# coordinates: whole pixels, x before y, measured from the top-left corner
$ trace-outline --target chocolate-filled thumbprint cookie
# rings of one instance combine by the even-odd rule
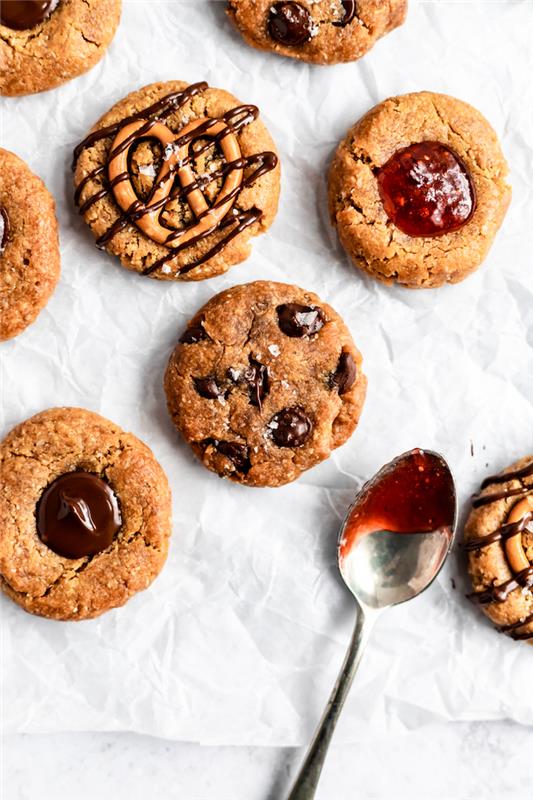
[[[22,95],[44,91],[60,85],[86,72],[101,60],[113,37],[120,19],[121,0],[0,0],[0,94],[9,96]]]
[[[176,427],[204,465],[221,476],[249,486],[279,486],[295,480],[304,471],[328,458],[332,450],[345,443],[356,428],[364,403],[367,382],[362,370],[362,358],[340,316],[316,295],[295,286],[265,281],[260,281],[234,287],[215,296],[195,315],[182,335],[169,361],[164,381],[169,413]]]
[[[276,2],[272,0],[228,0],[227,13],[248,44],[258,49],[267,50],[303,61],[321,64],[332,64],[357,60],[367,53],[379,39],[403,23],[407,12],[407,0],[311,0],[286,1]]]
[[[472,582],[473,591],[469,596],[495,624],[499,630],[514,639],[533,643],[533,456],[528,456],[518,461],[499,474],[485,479],[478,494],[473,497],[471,513],[466,523],[463,546],[468,558],[468,568]]]
[[[336,226],[341,243],[356,266],[373,277],[388,283],[396,282],[410,288],[430,288],[461,281],[480,266],[489,250],[510,203],[511,190],[506,180],[508,169],[495,132],[485,118],[471,106],[450,96],[421,92],[391,98],[376,106],[351,128],[337,150],[329,173],[329,206],[332,223]]]
[[[93,128],[74,152],[76,203],[97,239],[97,246],[119,257],[123,266],[142,275],[161,280],[201,280],[223,273],[250,255],[252,238],[269,228],[277,212],[280,174],[274,143],[259,117],[259,109],[254,105],[243,105],[226,91],[207,87],[207,83],[188,84],[176,81],[153,84],[131,94],[112,108]]]
[[[134,594],[148,587],[161,570],[166,558],[171,528],[171,496],[166,476],[149,448],[134,436],[97,414],[78,408],[56,408],[42,412],[15,427],[0,445],[0,587],[12,599],[30,613],[59,620],[79,620],[95,617],[112,608],[123,605]]]
[[[35,320],[53,292],[60,274],[60,258],[54,200],[40,178],[33,174],[27,165],[15,154],[0,148],[0,341],[9,339],[20,333]]]

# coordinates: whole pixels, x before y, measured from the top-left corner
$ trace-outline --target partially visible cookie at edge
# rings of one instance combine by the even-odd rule
[[[356,267],[385,283],[396,283],[412,288],[430,288],[461,281],[480,266],[486,257],[510,203],[512,190],[507,182],[508,167],[496,134],[482,114],[467,103],[449,96],[426,91],[389,98],[372,109],[350,129],[336,151],[329,173],[329,207],[332,224],[336,227],[340,241]]]
[[[121,0],[48,0],[44,2],[30,2],[26,0],[4,0],[0,5],[0,95],[15,96],[41,92],[58,86],[86,72],[98,63],[104,55],[114,35],[120,19],[121,9]]]
[[[490,476],[482,483],[480,491],[473,499],[473,507],[465,526],[463,546],[468,556],[468,569],[472,582],[473,592],[470,597],[503,633],[516,640],[533,643],[533,456],[528,456],[519,460],[497,475]]]
[[[15,427],[0,445],[0,588],[27,612],[59,620],[77,620],[95,617],[112,608],[122,605],[137,592],[147,588],[161,570],[166,558],[171,528],[171,496],[166,476],[149,448],[133,435],[98,414],[78,408],[53,408],[38,414]]]
[[[11,339],[20,333],[35,320],[53,292],[60,275],[60,259],[57,222],[55,212],[55,202],[41,179],[31,172],[28,166],[15,154],[0,148],[0,341]]]
[[[243,104],[226,91],[209,87],[205,82],[189,85],[178,80],[150,85],[131,93],[105,114],[75,151],[75,200],[97,239],[97,245],[119,258],[123,266],[142,275],[161,280],[200,280],[221,274],[250,256],[252,238],[270,228],[277,211],[280,175],[275,146],[254,105]]]
[[[258,49],[267,50],[302,61],[320,64],[332,64],[357,60],[366,54],[379,39],[402,24],[407,14],[407,0],[391,0],[386,3],[380,0],[306,0],[273,2],[273,0],[228,0],[227,14],[248,44]]]
[[[357,426],[365,399],[367,381],[362,371],[362,358],[346,326],[336,311],[313,293],[295,286],[267,281],[259,281],[234,287],[213,297],[192,319],[169,360],[164,382],[169,412],[176,427],[204,465],[221,476],[249,486],[280,486],[296,479],[306,470],[326,459],[333,450],[346,442]]]

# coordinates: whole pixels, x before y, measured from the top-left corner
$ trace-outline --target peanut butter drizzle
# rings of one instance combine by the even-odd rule
[[[482,549],[498,542],[502,542],[513,577],[504,582],[470,594],[468,597],[483,605],[504,602],[515,589],[533,589],[533,567],[529,563],[523,547],[521,535],[533,518],[533,486],[504,490],[483,495],[475,495],[472,504],[477,507],[514,496],[523,496],[510,511],[506,523],[488,535],[466,543],[463,547],[465,551],[474,551]],[[527,477],[533,474],[533,462],[517,470],[488,477],[481,485],[481,490],[489,486]],[[520,628],[533,622],[533,613],[525,618],[499,628],[501,632],[508,634],[514,639],[523,640],[533,638],[533,632],[518,632]]]
[[[161,120],[184,105],[190,98],[208,88],[206,82],[189,86],[185,91],[170,94],[148,108],[117,123],[90,134],[74,151],[74,166],[84,148],[92,146],[101,139],[114,137],[106,165],[98,167],[83,178],[76,190],[75,201],[81,214],[112,192],[122,214],[96,242],[97,247],[104,248],[118,232],[129,224],[134,224],[152,240],[169,248],[169,252],[141,273],[150,275],[185,250],[217,231],[231,228],[223,238],[202,256],[178,270],[176,274],[184,274],[206,262],[249,226],[260,220],[262,213],[258,208],[237,212],[232,207],[241,191],[277,166],[277,156],[272,152],[257,153],[247,157],[242,156],[236,135],[241,128],[258,118],[259,112],[256,106],[244,105],[230,110],[220,117],[195,120],[174,134]],[[132,185],[129,171],[128,156],[131,146],[141,138],[157,138],[169,151],[145,204],[139,199]],[[226,161],[223,167],[205,176],[196,176],[191,167],[190,144],[204,136],[210,139],[193,152],[194,159],[216,145],[220,145]],[[182,229],[173,229],[159,221],[159,214],[169,201],[185,198],[196,219],[194,224]],[[83,190],[92,179],[107,173],[102,187],[79,206]],[[224,180],[222,189],[214,202],[208,204],[201,190],[219,178]],[[256,167],[245,179],[244,170]]]

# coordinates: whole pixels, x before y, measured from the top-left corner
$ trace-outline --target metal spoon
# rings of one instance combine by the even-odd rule
[[[441,570],[452,545],[456,527],[457,503],[453,476],[444,458],[437,453],[416,449],[403,454],[386,465],[360,490],[339,532],[338,559],[341,575],[355,598],[358,610],[354,632],[340,673],[288,800],[310,800],[314,797],[333,732],[352,683],[374,623],[383,610],[413,598],[425,590]]]

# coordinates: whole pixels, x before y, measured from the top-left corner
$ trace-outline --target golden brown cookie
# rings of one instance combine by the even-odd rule
[[[60,259],[54,201],[41,179],[32,173],[26,164],[14,154],[0,148],[0,341],[10,339],[18,334],[34,321],[51,296],[60,275]]]
[[[374,45],[377,40],[403,23],[407,12],[407,0],[314,0],[306,0],[273,2],[273,0],[228,0],[227,13],[248,44],[259,49],[268,50],[303,61],[321,64],[332,64],[357,60],[367,53]]]
[[[501,631],[515,639],[533,642],[533,456],[528,456],[518,461],[498,475],[487,478],[483,483],[480,491],[473,499],[473,508],[465,526],[464,547],[468,554],[468,568],[472,581],[474,592],[470,596]]]
[[[76,620],[95,617],[112,608],[123,605],[132,595],[148,587],[160,571],[166,558],[171,526],[171,499],[167,478],[149,448],[134,436],[97,414],[78,408],[54,408],[38,414],[14,428],[0,445],[0,585],[4,592],[28,612],[55,619]]]
[[[60,85],[88,71],[103,57],[119,23],[121,8],[121,0],[3,0],[0,4],[0,95],[15,96],[44,91]]]
[[[314,294],[294,286],[266,281],[260,281],[234,287],[215,296],[195,315],[170,358],[164,382],[169,412],[176,427],[204,465],[221,476],[251,486],[279,486],[293,481],[304,471],[324,460],[351,436],[359,420],[365,398],[367,381],[361,369],[362,358],[340,316]]]
[[[75,151],[76,204],[97,238],[98,246],[119,257],[126,268],[159,280],[200,280],[220,274],[250,256],[251,238],[269,229],[277,210],[279,191],[279,169],[273,141],[262,123],[256,105],[242,105],[230,94],[202,83],[187,85],[183,81],[151,84],[131,94],[112,108],[96,125]]]
[[[392,97],[377,106],[352,127],[338,148],[329,173],[329,204],[331,220],[336,227],[341,243],[357,267],[385,283],[395,282],[411,288],[428,288],[461,281],[482,263],[502,222],[511,199],[511,190],[506,181],[508,168],[495,133],[485,118],[470,105],[449,96],[427,92]]]

